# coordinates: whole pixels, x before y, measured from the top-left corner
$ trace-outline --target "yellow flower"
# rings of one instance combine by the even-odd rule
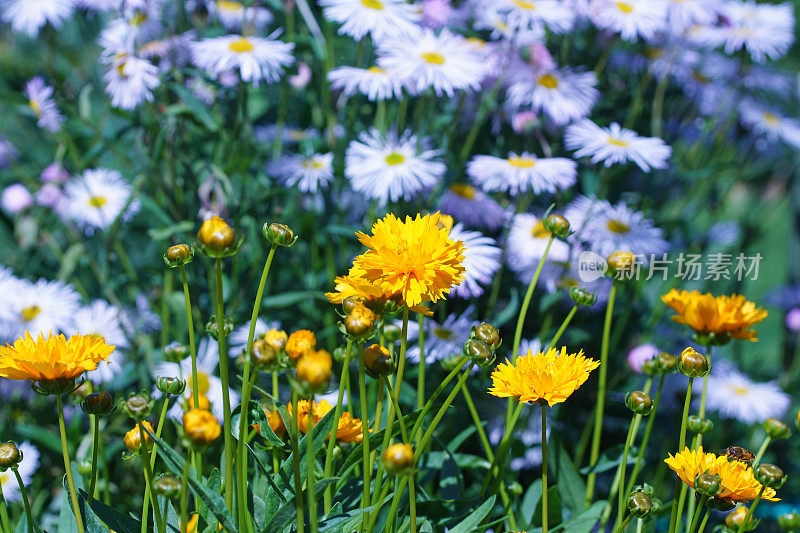
[[[406,305],[415,306],[425,302],[436,302],[463,280],[465,269],[463,265],[465,247],[463,242],[449,239],[449,229],[439,226],[439,214],[418,215],[413,219],[408,215],[404,222],[391,213],[372,226],[372,236],[361,232],[357,233],[359,241],[370,249],[354,260],[354,266],[365,280],[380,287],[381,292],[400,296]]]
[[[333,407],[327,401],[323,400],[316,402],[312,405],[310,401],[301,399],[298,403],[298,411],[299,415],[297,421],[299,430],[304,434],[308,432],[309,420],[310,416],[312,420],[311,425],[313,428]],[[337,428],[337,434],[336,441],[348,443],[351,442],[361,443],[363,437],[362,420],[352,418],[349,412],[346,411],[341,414]],[[290,403],[287,408],[291,416],[293,411]]]
[[[295,361],[304,355],[314,350],[316,346],[316,338],[313,332],[309,330],[299,330],[294,332],[289,336],[285,346],[285,352],[291,359]]]
[[[741,295],[723,296],[715,297],[710,293],[701,293],[697,291],[689,291],[673,289],[661,297],[664,302],[679,314],[671,318],[678,323],[687,325],[699,334],[704,335],[712,334],[724,343],[730,338],[756,341],[756,331],[748,329],[768,316],[767,311],[758,307]]]
[[[202,409],[192,409],[183,414],[182,418],[183,426],[186,435],[191,442],[199,446],[208,446],[221,435],[221,428],[219,423],[214,415],[210,411]]]
[[[520,402],[536,402],[545,401],[551,406],[564,401],[588,379],[590,372],[598,367],[600,363],[583,356],[583,350],[576,354],[568,354],[565,346],[560,349],[549,348],[546,353],[539,352],[535,355],[530,351],[525,355],[518,357],[513,364],[509,362],[499,364],[491,375],[493,387],[489,389],[490,394],[499,397],[517,397]]]
[[[271,410],[264,407],[264,412],[266,413],[269,426],[276,435],[280,437],[287,433],[281,416],[277,409],[273,409]],[[260,424],[253,424],[252,426],[256,431],[260,431]]]
[[[379,284],[371,283],[362,277],[362,271],[357,268],[352,267],[347,276],[340,276],[335,278],[335,292],[324,293],[332,304],[340,304],[349,297],[354,296],[361,298],[367,303],[370,308],[380,310],[391,300],[401,306],[406,305],[397,294],[384,291]],[[432,311],[424,305],[409,306],[410,311],[427,315],[431,315]]]
[[[50,335],[46,339],[42,333],[34,340],[26,329],[24,336],[15,341],[13,345],[0,346],[0,377],[16,380],[45,381],[68,380],[77,378],[87,371],[95,370],[99,362],[106,360],[114,350],[115,346],[106,344],[105,339],[97,335],[74,335],[67,339],[62,335]]]
[[[707,473],[720,476],[722,492],[716,497],[734,502],[754,500],[763,486],[755,479],[753,470],[748,463],[735,460],[731,460],[725,455],[718,456],[712,453],[704,453],[701,445],[698,450],[692,451],[687,447],[679,453],[668,457],[665,462],[679,477],[684,483],[693,488],[694,479],[699,474]],[[771,488],[765,488],[762,498],[771,501],[778,501],[775,490]]]
[[[184,411],[188,411],[197,408],[205,410],[210,410],[210,401],[206,395],[198,392],[198,406],[194,406],[194,396],[188,388],[186,392],[190,392],[189,397],[184,399]]]
[[[187,524],[181,527],[182,533],[196,533],[199,519],[199,515],[195,513],[188,519]]]
[[[123,436],[123,443],[127,449],[133,452],[138,452],[141,445],[141,436],[143,432],[146,447],[151,443],[151,438],[147,431],[140,430],[138,423],[129,431]],[[148,430],[154,432],[152,425],[148,421],[143,421],[142,426]]]
[[[220,253],[225,251],[235,245],[237,236],[234,230],[221,218],[217,216],[214,216],[204,221],[200,229],[197,234],[197,238],[200,243],[213,253]]]
[[[270,347],[276,352],[280,352],[285,346],[287,342],[288,338],[286,332],[281,330],[274,329],[270,329],[267,333],[262,336],[262,340],[269,344]]]

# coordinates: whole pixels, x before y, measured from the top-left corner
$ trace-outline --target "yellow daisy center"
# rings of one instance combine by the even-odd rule
[[[197,380],[198,378],[198,388],[197,390],[198,394],[207,394],[210,387],[209,378],[207,374],[203,372],[198,371]],[[191,375],[186,382],[188,386],[193,392],[193,381]]]
[[[536,7],[534,2],[523,0],[513,0],[513,3],[517,6],[522,9],[532,10]]]
[[[249,52],[254,50],[254,45],[250,41],[243,37],[231,42],[229,45],[229,49],[235,53],[242,53]]]
[[[468,199],[474,199],[476,191],[474,187],[468,184],[462,183],[455,183],[449,188],[452,192],[461,197]]]
[[[607,140],[608,143],[615,146],[622,147],[628,147],[630,143],[621,139],[620,139],[613,137],[609,137]]]
[[[385,72],[385,70],[384,69],[377,66],[372,66],[368,68],[368,70],[369,72],[377,74],[381,74]]]
[[[634,7],[630,4],[625,2],[616,2],[615,4],[619,10],[623,13],[628,14],[632,12]]]
[[[614,233],[622,234],[627,233],[631,230],[630,226],[624,223],[617,220],[609,219],[606,224],[608,230]]]
[[[4,472],[0,474],[0,486],[6,485],[5,484],[9,478],[8,473],[6,472]]]
[[[22,309],[20,314],[23,321],[28,322],[33,320],[40,314],[41,310],[40,306],[34,305],[29,306]]]
[[[41,115],[41,108],[38,102],[34,100],[30,100],[29,103],[30,106],[33,110],[36,115],[39,116]]]
[[[512,156],[508,158],[508,162],[511,166],[519,168],[533,168],[536,164],[536,159],[529,157]]]
[[[768,112],[764,112],[763,117],[764,121],[770,124],[778,124],[780,120],[777,116],[773,114]]]
[[[124,71],[125,65],[126,65],[125,61],[121,61],[116,67],[119,74],[122,78],[127,78],[127,76]]]
[[[386,164],[390,166],[394,166],[404,163],[406,158],[401,154],[397,152],[392,152],[386,156],[385,159]]]
[[[239,2],[228,0],[218,0],[216,3],[217,8],[223,11],[239,11],[243,9],[243,5]]]
[[[135,26],[139,26],[143,24],[147,19],[147,17],[146,13],[139,11],[137,11],[133,16],[131,19],[131,25]]]
[[[361,0],[362,5],[365,7],[372,9],[378,10],[382,10],[384,7],[383,3],[379,0]]]
[[[439,53],[435,52],[425,52],[420,55],[428,64],[442,65],[446,62],[444,56]]]
[[[545,74],[538,79],[538,84],[548,89],[556,89],[559,85],[559,80],[554,76],[550,74]]]
[[[301,164],[304,168],[311,169],[318,169],[323,167],[323,163],[317,160],[304,160]]]
[[[733,387],[733,391],[737,394],[740,395],[744,395],[749,393],[749,389],[745,387],[741,386],[735,386],[737,387]]]
[[[454,337],[452,331],[446,328],[438,327],[433,330],[434,336],[440,339],[445,340],[450,340]]]
[[[100,208],[104,206],[107,202],[107,198],[103,196],[91,196],[88,201],[89,205],[96,208]]]
[[[545,228],[542,221],[538,221],[531,231],[532,236],[537,239],[549,238],[550,234]]]
[[[661,57],[664,55],[664,51],[662,49],[655,47],[648,47],[645,51],[645,56],[649,59],[656,59]]]

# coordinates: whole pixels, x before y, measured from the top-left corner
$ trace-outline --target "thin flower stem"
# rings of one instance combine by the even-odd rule
[[[756,508],[760,501],[767,486],[762,485],[759,491],[757,496],[749,508],[745,517],[738,529],[738,533],[743,533],[750,521],[754,513]]]
[[[503,468],[510,443],[510,437],[521,413],[524,403],[519,403],[514,410],[510,419],[506,426],[504,434],[498,447],[498,451],[483,482],[480,494],[483,495],[492,479],[494,469],[498,470],[496,478],[499,485],[502,479],[502,474]]]
[[[624,531],[633,517],[633,515],[629,513],[624,520],[618,529],[612,530],[616,533],[620,533]]]
[[[61,395],[57,393],[56,397],[60,436],[62,448],[62,452],[73,511],[79,533],[85,533],[85,530],[79,505],[73,477],[67,439]],[[8,531],[12,531],[9,527]]]
[[[26,488],[20,475],[18,471],[18,467],[16,464],[12,469],[14,473],[18,483],[23,502],[28,524],[28,531],[31,533],[36,529]]]
[[[310,529],[311,533],[318,533],[318,525],[317,506],[315,488],[315,473],[316,463],[314,455],[313,436],[315,423],[309,415],[308,429],[305,439],[307,443],[306,455],[307,463],[307,477],[306,481],[307,487],[310,524]],[[314,405],[314,395],[312,394],[310,399],[311,405]]]
[[[623,489],[625,486],[625,478],[627,458],[634,434],[634,428],[638,425],[638,421],[642,418],[640,414],[635,414],[632,418],[627,435],[623,451],[622,460],[618,469],[619,475],[617,487],[618,497],[618,504],[617,517],[615,521],[615,527],[621,524],[625,507],[624,501],[626,494]]]
[[[700,418],[704,418],[706,413],[706,401],[708,380],[709,372],[704,377],[703,386],[698,409],[698,415]],[[703,437],[702,433],[698,433],[692,448],[694,450],[701,446],[703,441]],[[706,355],[709,365],[711,362],[712,348],[710,344],[706,346],[707,350]]]
[[[417,390],[417,409],[422,409],[425,402],[425,377],[426,363],[424,347],[424,315],[421,313],[418,314],[418,345],[420,353],[419,356]]]
[[[398,414],[397,419],[400,425],[401,435],[403,442],[410,444],[409,438],[407,430],[404,419],[403,419],[399,404],[395,400],[392,387],[390,383],[385,378],[381,378],[381,382],[385,384],[388,392],[388,396],[391,398],[392,404],[394,408]],[[419,442],[420,435],[417,435],[417,442]]]
[[[753,468],[756,468],[760,463],[767,448],[772,441],[772,437],[767,435],[761,445],[757,452],[752,464]]]
[[[511,355],[512,362],[516,358],[521,340],[523,327],[532,296],[540,275],[551,245],[555,237],[551,234],[542,256],[538,263],[532,279],[527,288],[517,319]]]
[[[231,431],[231,410],[229,388],[229,380],[228,357],[226,347],[226,341],[224,329],[223,292],[222,275],[222,258],[216,258],[216,301],[217,337],[219,352],[219,364],[222,387],[223,419],[225,479],[224,486],[224,499],[229,510],[233,511],[233,493],[234,489],[233,464],[233,437]]]
[[[2,531],[7,531],[9,532],[13,531],[11,526],[6,503],[5,499],[3,495],[2,490],[0,490],[0,524],[2,524]]]
[[[403,381],[403,377],[406,359],[409,313],[408,307],[404,307],[403,312],[401,338],[401,346],[398,363],[397,376],[395,384],[394,403],[398,403]],[[400,416],[398,412],[396,416]]]
[[[464,385],[462,392],[479,436],[479,438],[487,458],[490,462],[494,460],[494,454],[480,418],[468,387]]]
[[[190,463],[189,459],[192,454],[191,449],[187,454],[186,462],[185,462],[181,477],[180,500],[180,523],[182,528],[186,528],[188,520],[188,479]]]
[[[711,508],[708,508],[701,523],[699,528],[698,533],[703,533],[707,523],[711,514]]]
[[[701,498],[700,503],[697,509],[693,514],[693,517],[690,525],[688,529],[687,528],[687,533],[691,533],[694,532],[704,508],[708,500],[708,496],[703,495]]]
[[[542,422],[542,462],[542,533],[547,533],[548,529],[548,456],[546,430],[546,405],[541,404]]]
[[[193,403],[194,407],[199,407],[199,400],[197,362],[197,353],[195,341],[193,319],[191,301],[187,276],[184,265],[180,265],[180,269],[184,295],[188,334],[190,348],[192,379],[192,387],[191,387]],[[202,476],[202,455],[199,451],[194,454],[195,466],[198,472],[198,476]]]
[[[291,428],[291,441],[293,465],[294,484],[296,515],[297,519],[296,521],[297,533],[304,533],[304,508],[302,490],[302,483],[300,471],[299,450],[299,437],[298,420],[299,416],[298,407],[298,392],[293,388],[291,401],[292,405]]]
[[[142,423],[138,422],[138,427],[140,436],[141,448],[141,454],[140,456],[143,468],[145,478],[146,488],[149,492],[149,496],[152,503],[154,519],[156,523],[157,530],[161,533],[166,533],[165,525],[162,521],[161,512],[157,504],[157,499],[154,487],[155,480],[153,474],[153,470],[146,454],[147,447],[146,445],[147,441],[145,437],[149,438],[144,431]],[[146,515],[143,519],[146,520]]]
[[[343,409],[344,381],[349,371],[349,366],[352,353],[352,340],[348,340],[346,345],[345,354],[342,371],[339,384],[339,388],[337,402],[334,412],[334,418],[331,433],[328,442],[324,467],[324,477],[328,479],[331,475],[333,463],[333,457],[338,431],[338,425]],[[332,507],[332,486],[328,485],[325,490],[324,495],[324,510],[327,515]]]
[[[686,430],[689,408],[691,401],[692,389],[694,378],[689,377],[684,403],[682,417],[677,453],[682,452],[685,445]],[[681,479],[677,476],[675,487],[673,494],[672,509],[668,533],[674,533],[679,526],[680,522],[679,516],[682,510],[682,505],[675,505],[679,498],[683,484]]]
[[[555,348],[558,341],[564,332],[574,316],[577,310],[578,304],[575,304],[572,308],[567,316],[564,320],[552,339],[545,349],[545,352],[549,348]]]
[[[419,429],[422,425],[427,415],[435,402],[452,379],[459,374],[462,368],[468,359],[463,355],[456,363],[451,371],[437,387],[433,394],[429,398],[416,421],[410,433],[413,439],[417,441],[416,436]]]
[[[657,84],[652,107],[651,124],[651,128],[652,136],[656,137],[660,137],[662,132],[662,120],[664,99],[669,80],[669,76],[664,76]]]
[[[363,477],[363,483],[361,505],[361,509],[367,509],[370,505],[370,480],[371,476],[370,461],[369,428],[369,423],[367,407],[366,388],[366,376],[363,349],[363,341],[357,341],[359,369],[359,394],[362,423]],[[364,528],[365,524],[362,520],[362,531]],[[405,316],[407,317],[407,311]]]
[[[596,404],[592,441],[590,452],[589,466],[594,468],[599,456],[600,444],[605,405],[609,343],[617,285],[616,280],[612,280],[604,321],[601,345],[601,354],[598,381],[598,393]],[[591,472],[587,479],[585,502],[585,507],[589,506],[593,500],[596,478],[596,472]]]
[[[92,453],[92,464],[91,471],[90,486],[88,494],[90,498],[95,498],[95,493],[97,477],[98,465],[99,440],[100,436],[99,427],[99,415],[91,415],[92,423],[92,434],[93,438]]]
[[[630,494],[644,463],[644,458],[649,441],[651,433],[655,420],[661,396],[662,389],[665,377],[663,373],[660,377],[655,398],[653,404],[653,408],[650,414],[643,438],[641,442],[638,456],[632,471],[630,480],[626,489],[626,493]]]
[[[636,533],[642,533],[643,525],[644,523],[643,519],[639,518],[638,520],[637,518],[637,526]]]
[[[415,486],[415,481],[413,472],[408,474],[409,482],[408,481],[409,489],[409,508],[410,528],[411,533],[416,533],[417,529],[416,497]]]

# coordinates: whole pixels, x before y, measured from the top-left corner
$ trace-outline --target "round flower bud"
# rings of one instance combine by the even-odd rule
[[[205,328],[206,332],[216,340],[219,341],[219,324],[216,315],[211,315],[209,322],[206,323]],[[222,326],[222,332],[225,337],[229,336],[233,330],[233,321],[227,318],[224,318]]]
[[[237,246],[237,237],[236,233],[224,220],[217,216],[214,216],[204,221],[200,229],[197,234],[197,238],[204,253],[215,258],[221,258],[235,253]]]
[[[73,392],[76,389],[75,378],[58,378],[60,379],[48,380],[41,380],[31,385],[35,393],[42,396],[68,394]]]
[[[658,373],[659,369],[657,364],[657,360],[655,358],[644,361],[641,366],[641,373],[648,375],[654,375]]]
[[[485,342],[476,338],[474,338],[467,341],[464,347],[464,355],[470,358],[472,361],[480,366],[484,367],[491,364],[494,359],[494,353],[490,346]]]
[[[221,427],[215,416],[210,411],[199,409],[193,409],[184,413],[182,419],[184,432],[188,440],[194,445],[201,448],[209,445],[221,435]]]
[[[10,441],[0,445],[0,471],[5,471],[6,469],[15,467],[23,460],[23,455],[15,443]]]
[[[357,304],[345,318],[344,323],[346,332],[353,337],[363,337],[371,331],[377,318],[375,313],[362,304]]]
[[[273,349],[277,353],[284,349],[288,339],[288,337],[285,331],[274,329],[270,329],[267,333],[262,336],[261,339],[267,342]]]
[[[725,519],[725,525],[729,528],[734,531],[739,531],[740,527],[744,522],[748,512],[748,508],[744,505],[740,505],[727,515]],[[745,532],[748,529],[745,527]]]
[[[275,223],[265,223],[262,228],[262,232],[269,243],[278,246],[290,247],[296,242],[297,238],[289,227],[283,224]]]
[[[355,296],[350,296],[342,300],[342,309],[345,314],[346,315],[350,314],[355,308],[358,305],[365,305],[365,301],[363,297],[354,295]]]
[[[570,223],[566,218],[559,214],[550,214],[543,222],[544,229],[556,236],[562,238],[569,236],[570,232]]]
[[[298,330],[289,335],[288,339],[285,345],[285,351],[290,358],[295,361],[305,354],[314,350],[316,346],[316,338],[313,332],[306,330]]]
[[[77,468],[78,472],[81,476],[87,476],[91,474],[92,468],[92,464],[90,460],[86,459],[81,461],[77,464]]]
[[[710,371],[710,367],[707,357],[696,351],[691,347],[688,347],[683,350],[678,359],[678,368],[681,373],[689,377],[697,378],[705,376]]]
[[[653,508],[651,497],[643,492],[632,492],[628,498],[626,506],[634,518],[645,518],[652,512]]]
[[[314,390],[318,390],[327,386],[331,379],[332,367],[332,357],[327,351],[323,350],[310,352],[298,359],[296,367],[296,379],[302,384]]]
[[[665,374],[670,373],[674,371],[678,363],[678,359],[673,355],[669,353],[665,352],[660,352],[656,357],[657,365],[661,372]]]
[[[194,256],[194,247],[188,244],[178,244],[168,248],[163,257],[164,261],[168,267],[173,268],[184,266],[192,261]]]
[[[636,257],[632,252],[624,251],[618,251],[609,255],[606,260],[610,274],[614,274],[618,272],[630,272],[633,268],[636,262]]]
[[[138,424],[129,431],[123,436],[123,443],[128,450],[135,453],[139,451],[142,442],[141,439],[142,433],[144,433],[145,448],[152,442],[150,435],[145,431],[141,430]],[[149,431],[154,432],[152,425],[146,421],[142,421],[141,425]]]
[[[179,362],[184,359],[189,355],[189,348],[185,345],[175,342],[174,342],[167,345],[164,349],[165,358],[170,362]]]
[[[390,343],[395,342],[399,340],[402,333],[401,329],[397,325],[393,324],[384,324],[383,329],[383,333],[386,341]]]
[[[485,343],[493,350],[497,349],[501,343],[501,338],[498,329],[493,325],[486,323],[482,323],[474,329],[474,337],[479,340]]]
[[[589,291],[586,288],[574,286],[569,289],[569,295],[574,302],[579,305],[589,307],[595,304],[597,300],[597,294]]]
[[[98,392],[89,394],[81,404],[82,410],[87,414],[100,416],[108,414],[114,409],[114,405],[113,396],[107,391],[103,390]]]
[[[651,412],[653,405],[651,397],[645,391],[632,391],[627,394],[625,400],[626,406],[635,413],[645,416]]]
[[[249,355],[251,364],[255,367],[261,369],[268,369],[274,366],[277,362],[277,353],[271,344],[265,339],[257,339],[251,346]]]
[[[791,511],[793,512],[781,514],[778,518],[778,525],[783,529],[789,531],[797,529],[800,529],[800,514],[796,511]]]
[[[691,432],[704,435],[710,432],[713,428],[714,424],[710,419],[702,418],[696,415],[691,415],[687,420],[687,427]]]
[[[784,472],[776,465],[769,463],[760,463],[755,470],[755,477],[758,482],[767,487],[778,489],[782,487],[787,478]]]
[[[707,506],[713,509],[723,512],[729,511],[734,508],[736,504],[729,499],[714,497],[709,497],[706,503]]]
[[[703,473],[697,475],[694,480],[693,488],[699,494],[707,496],[716,496],[721,490],[721,478],[715,474]]]
[[[210,401],[206,395],[198,392],[198,406],[194,406],[194,395],[190,394],[188,398],[185,398],[184,403],[184,410],[187,411],[192,409],[197,408],[205,410],[210,410]]]
[[[522,486],[519,482],[515,481],[514,481],[507,486],[507,491],[512,494],[519,496],[520,494],[521,496],[524,491],[524,490]]]
[[[405,472],[409,470],[413,467],[413,450],[410,444],[397,443],[388,447],[382,455],[385,468],[389,473],[397,475]]]
[[[170,499],[175,498],[179,495],[181,487],[181,482],[175,476],[168,475],[157,477],[154,484],[155,491],[160,495]]]
[[[150,414],[153,404],[151,400],[142,394],[132,395],[124,402],[124,410],[130,417],[137,420],[141,420]]]
[[[768,418],[763,422],[762,426],[767,435],[774,439],[781,440],[788,439],[791,435],[791,430],[788,425],[775,418]]]
[[[365,367],[369,372],[375,376],[382,377],[388,376],[394,372],[396,368],[394,361],[388,349],[377,344],[373,344],[364,349],[363,355]]]
[[[655,493],[654,487],[646,482],[642,484],[634,486],[632,492],[642,492],[647,495],[653,497]]]
[[[186,388],[186,381],[172,377],[158,377],[157,382],[157,387],[163,394],[177,396],[183,394]]]

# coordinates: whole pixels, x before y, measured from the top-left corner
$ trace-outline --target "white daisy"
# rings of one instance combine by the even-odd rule
[[[652,220],[645,218],[643,213],[631,210],[623,201],[614,206],[606,201],[583,196],[579,196],[564,210],[564,215],[576,231],[575,238],[587,243],[589,249],[604,257],[616,251],[629,251],[642,258],[645,262],[649,261],[650,256],[662,254],[668,250],[669,244],[663,238],[663,231],[655,226]]]
[[[780,58],[788,51],[794,40],[794,16],[791,3],[774,4],[760,3],[731,0],[724,4],[723,13],[726,23],[716,28],[714,33],[727,54],[731,54],[745,47],[753,60],[760,63]]]
[[[340,90],[348,97],[358,94],[366,95],[369,101],[384,100],[395,98],[402,99],[402,83],[395,75],[378,66],[373,66],[366,69],[346,66],[342,66],[329,71],[328,78],[331,84],[331,89]]]
[[[791,397],[782,390],[776,381],[764,382],[754,382],[726,361],[721,361],[713,366],[711,373],[708,377],[706,406],[709,411],[716,411],[724,418],[737,420],[746,424],[753,424],[760,423],[769,418],[781,418],[791,405]]]
[[[243,353],[246,348],[251,321],[250,320],[235,328],[227,338],[229,345],[229,355],[232,357],[237,357]],[[254,339],[257,339],[273,329],[280,329],[280,324],[276,321],[265,321],[261,318],[257,318],[254,333]]]
[[[466,226],[472,226],[485,227],[491,230],[495,230],[502,226],[508,218],[508,212],[487,194],[467,183],[458,182],[451,185],[439,200],[438,209],[442,212],[451,216],[458,222],[462,222]]]
[[[446,95],[451,98],[457,90],[477,90],[491,67],[485,60],[478,47],[468,40],[445,29],[441,30],[438,35],[429,29],[423,29],[412,37],[401,39],[393,39],[379,45],[377,52],[378,58],[377,62],[380,67],[395,74],[399,80],[418,93],[432,87],[437,96]]]
[[[64,117],[59,111],[53,98],[53,88],[45,84],[43,77],[35,77],[27,82],[24,88],[24,92],[29,101],[29,105],[33,110],[38,120],[37,122],[38,126],[52,133],[56,133],[60,130]]]
[[[460,223],[453,226],[448,237],[453,240],[463,242],[465,246],[463,265],[465,269],[464,280],[457,286],[452,289],[451,294],[456,297],[465,298],[480,297],[484,292],[484,286],[489,284],[500,267],[501,250],[494,239],[485,236],[479,232],[466,230]]]
[[[22,480],[23,485],[28,488],[33,479],[33,477],[40,464],[40,453],[36,447],[26,441],[19,444],[18,448],[22,455],[22,460],[18,463],[17,472]],[[0,473],[0,489],[5,500],[13,502],[21,501],[22,497],[19,487],[19,483],[13,471],[9,469]]]
[[[681,32],[690,27],[697,25],[706,25],[714,23],[717,18],[716,0],[668,0],[667,5],[667,18],[670,30],[675,33]]]
[[[758,135],[762,135],[771,141],[781,140],[795,149],[800,149],[800,120],[786,117],[774,109],[766,107],[750,99],[742,100],[739,109],[740,118],[744,126]]]
[[[543,34],[545,29],[557,34],[562,34],[571,30],[574,24],[575,14],[573,10],[563,2],[556,0],[499,0],[490,2],[492,6],[502,13],[509,28],[515,31],[523,31],[527,30]]]
[[[539,158],[527,152],[518,155],[511,151],[506,158],[502,158],[485,155],[478,155],[472,158],[467,167],[467,174],[474,182],[488,192],[504,191],[513,196],[530,190],[538,195],[546,192],[553,193],[560,190],[565,190],[576,183],[577,165],[575,161],[564,158]]]
[[[33,204],[33,197],[25,185],[20,183],[13,183],[3,188],[0,194],[0,209],[12,214],[18,213],[32,206]]]
[[[420,13],[413,5],[400,0],[319,0],[319,5],[323,6],[323,14],[326,19],[342,24],[337,33],[347,35],[359,42],[368,32],[375,43],[379,43],[389,38],[407,37],[414,34],[417,30],[417,24],[420,20]]]
[[[86,374],[87,378],[95,383],[106,383],[114,379],[122,369],[124,361],[123,353],[129,346],[129,341],[123,329],[120,319],[120,310],[102,300],[96,300],[88,306],[80,308],[73,315],[72,323],[67,331],[67,335],[80,334],[92,334],[102,336],[107,343],[116,346],[115,351],[107,361],[99,364],[96,370],[91,371]]]
[[[222,381],[214,373],[219,363],[218,344],[213,338],[202,338],[197,346],[198,394],[206,395],[211,405],[211,410],[218,420],[222,422],[224,414]],[[153,377],[178,377],[187,381],[187,385],[183,396],[184,402],[176,402],[168,411],[168,416],[174,420],[180,420],[184,411],[185,401],[192,397],[192,372],[191,355],[187,357],[178,363],[166,362],[161,362],[156,366]],[[229,395],[231,406],[239,404],[239,395],[231,389]],[[157,388],[154,392],[154,397],[160,397],[160,392]]]
[[[48,22],[55,28],[60,28],[64,20],[71,16],[74,6],[72,0],[37,0],[33,3],[29,0],[6,0],[2,6],[2,20],[11,24],[14,31],[28,34],[31,37],[36,37],[43,26]]]
[[[112,106],[127,110],[134,109],[144,101],[152,102],[154,99],[153,90],[161,84],[158,75],[158,68],[148,61],[126,53],[118,53],[111,60],[103,77],[106,84],[106,91],[111,98]]]
[[[641,137],[634,131],[620,127],[618,123],[613,123],[607,128],[600,127],[588,119],[581,119],[568,127],[565,134],[565,146],[571,150],[576,150],[575,157],[582,157],[591,156],[591,162],[595,164],[602,161],[605,167],[609,167],[614,164],[632,161],[644,172],[649,172],[651,168],[656,169],[662,169],[667,167],[667,162],[671,154],[671,148],[659,138],[653,137]]]
[[[424,332],[424,340],[425,362],[429,364],[463,353],[464,345],[469,337],[471,327],[478,323],[470,318],[474,310],[471,305],[460,315],[452,313],[440,324],[430,317],[426,317],[423,322]],[[419,345],[417,341],[419,336],[419,326],[417,321],[408,321],[408,341],[407,360],[412,363],[417,363],[420,359]]]
[[[519,279],[525,283],[529,282],[532,278],[539,261],[543,256],[551,234],[546,231],[541,218],[529,213],[520,213],[513,217],[506,242],[505,253],[506,261],[509,266],[517,275]],[[569,256],[569,248],[567,244],[555,238],[550,247],[545,264],[555,271],[556,265],[567,261]],[[557,271],[561,271],[562,267],[558,267]]]
[[[591,18],[595,25],[602,29],[618,32],[624,40],[635,41],[639,37],[650,39],[654,37],[656,32],[664,29],[667,21],[667,3],[663,0],[626,0],[622,1],[610,0],[592,0],[589,7]]]
[[[516,107],[529,107],[535,112],[545,114],[555,125],[563,125],[571,120],[587,116],[600,95],[596,88],[597,79],[594,73],[568,68],[561,69],[520,71],[512,76],[512,80],[507,92],[509,104]]]
[[[225,29],[229,31],[241,30],[244,24],[251,24],[253,28],[259,30],[264,28],[270,24],[274,18],[268,9],[261,7],[246,7],[241,2],[233,0],[216,0],[207,4],[209,9],[209,14],[217,18]]]
[[[39,334],[48,335],[51,331],[55,334],[69,330],[73,317],[79,306],[79,296],[72,286],[62,281],[50,281],[41,279],[34,283],[27,280],[14,278],[0,284],[0,300],[4,302],[9,319],[8,334],[14,338],[21,336],[27,330],[34,338]]]
[[[133,190],[131,186],[121,175],[118,171],[100,168],[87,170],[80,176],[72,179],[64,187],[64,200],[61,205],[63,215],[74,221],[90,235],[97,229],[105,230],[109,227],[121,216],[126,220],[132,217],[139,209],[139,202],[131,199]]]
[[[269,38],[263,38],[231,34],[220,37],[206,39],[192,44],[192,60],[197,67],[207,71],[215,79],[227,71],[238,69],[242,80],[258,86],[261,81],[272,83],[278,81],[282,75],[285,67],[290,65],[295,61],[291,53],[294,47],[294,43],[287,43],[274,39],[277,33],[273,33]]]
[[[353,140],[348,147],[345,156],[345,174],[354,190],[379,201],[382,206],[390,201],[395,202],[401,199],[409,200],[420,190],[427,189],[436,184],[446,171],[446,165],[437,159],[441,155],[439,151],[425,148],[428,140],[424,139],[419,140],[408,131],[399,137],[392,131],[384,137],[375,129],[361,133],[357,140]]]
[[[333,153],[315,154],[308,157],[297,154],[290,154],[267,164],[266,169],[267,173],[278,177],[283,184],[288,187],[295,187],[302,192],[313,193],[327,185],[333,178],[333,170],[332,165]]]

